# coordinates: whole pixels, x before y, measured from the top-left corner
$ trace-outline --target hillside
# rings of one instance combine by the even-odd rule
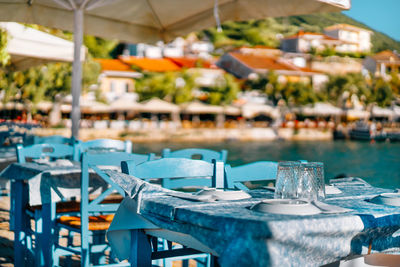
[[[316,14],[278,18],[269,18],[262,20],[254,20],[243,22],[226,22],[222,24],[223,31],[219,32],[214,28],[207,29],[198,34],[202,36],[206,35],[214,44],[216,48],[226,48],[231,46],[250,45],[265,45],[275,47],[279,46],[279,42],[277,37],[281,35],[286,36],[297,33],[300,30],[322,32],[324,27],[340,23],[345,23],[357,26],[371,30],[374,34],[372,36],[373,52],[377,52],[388,49],[400,51],[400,42],[399,42],[380,32],[374,30],[364,24],[357,21],[341,13],[325,13],[323,14]]]

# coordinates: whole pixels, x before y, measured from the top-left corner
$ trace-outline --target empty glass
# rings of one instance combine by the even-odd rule
[[[309,164],[313,164],[316,174],[315,179],[316,177],[316,182],[318,186],[318,192],[317,199],[320,200],[321,200],[325,199],[326,195],[325,190],[325,185],[324,168],[324,164],[321,162],[312,162]]]
[[[278,162],[278,168],[276,182],[274,198],[279,199],[279,198],[292,199],[297,198],[297,176],[299,171],[300,163],[296,162],[287,161],[287,162]]]
[[[315,162],[311,162],[309,163],[302,163],[299,168],[299,171],[297,187],[297,197],[299,198],[311,200],[321,200],[325,198],[324,172],[323,163]]]

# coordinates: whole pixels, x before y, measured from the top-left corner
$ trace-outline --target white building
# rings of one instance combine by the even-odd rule
[[[325,34],[333,38],[339,39],[344,42],[342,45],[336,47],[337,52],[368,52],[372,49],[371,38],[372,32],[366,29],[360,28],[352,25],[346,24],[337,24],[325,28],[324,30]]]

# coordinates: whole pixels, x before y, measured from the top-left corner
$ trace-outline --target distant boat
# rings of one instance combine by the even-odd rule
[[[385,141],[388,137],[386,133],[384,132],[377,132],[375,128],[371,127],[367,124],[361,121],[359,121],[358,123],[357,121],[355,128],[351,129],[349,132],[350,139],[355,140],[364,140],[368,141],[372,140],[379,141]]]

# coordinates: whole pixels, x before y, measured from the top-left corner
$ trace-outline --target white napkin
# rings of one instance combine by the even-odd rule
[[[325,193],[328,195],[338,194],[342,193],[342,191],[336,187],[332,185],[326,185],[325,188]]]
[[[184,199],[195,201],[209,202],[218,201],[226,201],[246,199],[251,198],[251,195],[243,191],[239,190],[234,190],[236,191],[230,190],[226,191],[218,189],[212,188],[206,188],[194,194],[179,192],[169,192],[167,193],[168,195]]]
[[[336,213],[344,213],[353,211],[352,209],[344,208],[337,206],[324,203],[320,201],[315,200],[311,202],[313,203],[312,204],[319,208],[321,211],[321,213],[327,213],[325,214]]]

